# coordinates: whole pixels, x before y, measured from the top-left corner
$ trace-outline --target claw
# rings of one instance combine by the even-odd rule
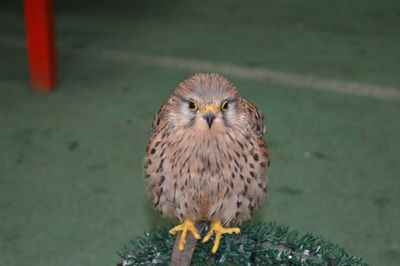
[[[201,238],[199,233],[196,227],[194,222],[189,219],[185,219],[183,223],[174,227],[171,229],[169,231],[170,234],[175,235],[178,231],[182,231],[181,237],[180,237],[178,249],[183,252],[186,241],[187,231],[190,231],[196,239],[200,239]]]
[[[210,239],[214,232],[215,232],[215,238],[213,246],[211,251],[213,254],[217,252],[222,234],[230,233],[228,234],[236,233],[240,233],[240,229],[238,228],[224,228],[220,222],[221,221],[215,221],[211,223],[210,229],[209,231],[203,239],[203,243],[207,242]]]

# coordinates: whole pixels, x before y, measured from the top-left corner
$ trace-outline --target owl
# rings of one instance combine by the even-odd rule
[[[182,231],[178,249],[183,251],[187,234],[190,231],[196,239],[200,239],[200,234],[195,226],[196,222],[203,221],[210,222],[210,229],[202,241],[206,242],[215,234],[212,253],[217,252],[222,233],[240,233],[239,225],[244,221],[250,219],[253,212],[261,203],[267,192],[267,172],[270,162],[269,154],[263,137],[266,132],[263,115],[257,107],[239,95],[237,88],[224,77],[214,73],[196,74],[179,84],[168,100],[164,103],[154,117],[150,139],[147,146],[144,164],[148,196],[162,215],[178,218],[180,224],[170,230],[171,235]]]

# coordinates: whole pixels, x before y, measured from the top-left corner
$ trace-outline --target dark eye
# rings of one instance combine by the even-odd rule
[[[224,101],[221,106],[221,109],[224,111],[228,110],[229,104],[228,106],[228,101]]]
[[[191,111],[196,111],[198,107],[196,102],[192,101],[189,101],[189,102],[188,106]]]

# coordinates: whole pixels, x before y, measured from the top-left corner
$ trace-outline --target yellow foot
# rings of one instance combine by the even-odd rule
[[[182,233],[179,241],[179,245],[178,247],[181,252],[182,250],[183,252],[186,241],[187,231],[190,231],[196,239],[200,239],[201,238],[199,233],[196,227],[194,222],[189,219],[185,219],[183,223],[170,229],[169,232],[170,234],[175,235],[178,231],[182,231]]]
[[[216,253],[216,252],[218,249],[221,236],[226,233],[232,234],[233,233],[240,233],[240,229],[238,228],[224,228],[220,222],[221,221],[215,221],[211,223],[210,229],[206,236],[204,238],[202,242],[204,243],[208,241],[210,241],[209,240],[215,231],[215,237],[214,244],[211,251],[212,253]]]

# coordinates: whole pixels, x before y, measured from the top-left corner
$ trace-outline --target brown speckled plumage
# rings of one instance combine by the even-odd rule
[[[147,154],[145,160],[145,170],[149,196],[157,209],[164,215],[178,218],[181,222],[188,217],[193,221],[208,220],[206,221],[220,220],[224,225],[233,224],[239,224],[243,221],[249,219],[264,197],[267,191],[267,169],[269,165],[269,156],[263,136],[266,131],[263,120],[263,114],[251,103],[239,95],[237,89],[225,78],[217,74],[197,74],[181,83],[155,116],[152,127],[152,133],[147,148]],[[207,104],[214,104],[219,109],[210,127],[200,110]],[[198,111],[191,110],[188,106],[190,101],[195,101],[198,105]],[[222,110],[221,106],[226,100],[229,105],[227,110]]]

